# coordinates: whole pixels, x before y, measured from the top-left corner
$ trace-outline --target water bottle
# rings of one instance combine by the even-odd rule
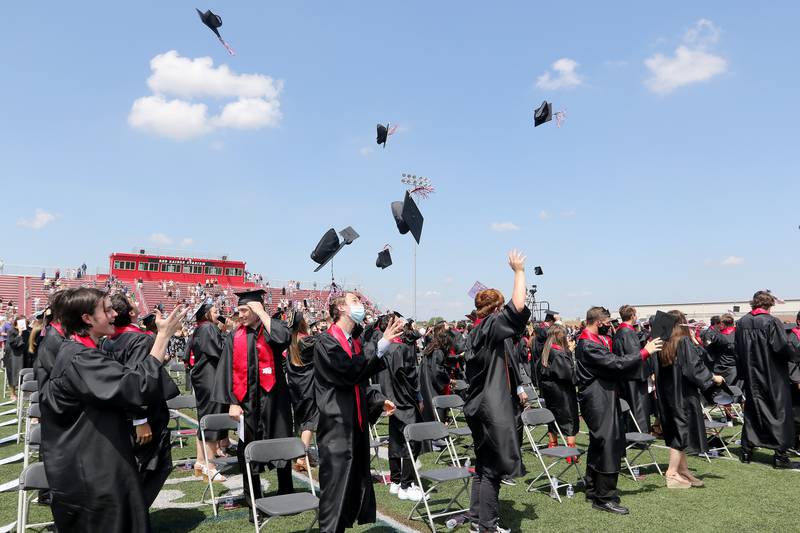
[[[551,480],[551,486],[550,497],[554,499],[558,499],[558,493],[557,489],[558,485],[558,481],[556,479],[552,479],[554,480]]]
[[[633,477],[638,478],[640,474],[639,468],[637,467],[632,467],[632,471]]]
[[[573,498],[574,496],[574,490],[572,485],[570,484],[567,486],[566,493],[567,498]]]
[[[446,521],[446,526],[447,530],[452,530],[466,522],[467,518],[468,517],[464,514],[458,515]]]
[[[735,445],[740,446],[741,446],[741,441],[740,439],[736,439],[735,441]]]
[[[709,456],[712,457],[716,458],[719,457],[719,453],[718,450],[710,450],[708,453]]]
[[[224,509],[229,510],[233,508],[234,506],[234,500],[233,498],[229,496],[224,499],[223,506]]]

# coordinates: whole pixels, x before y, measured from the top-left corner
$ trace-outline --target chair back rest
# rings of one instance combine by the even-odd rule
[[[534,387],[530,385],[523,385],[523,390],[528,397],[529,400],[534,400],[538,398],[539,398],[539,396],[536,391]]]
[[[383,394],[381,385],[376,383],[368,386],[368,390],[372,390],[377,392],[381,394]]]
[[[49,485],[47,480],[43,463],[38,462],[30,465],[24,469],[20,475],[19,482],[19,486],[20,490],[38,490],[49,489]]]
[[[554,421],[554,416],[551,411],[545,408],[540,408],[536,409],[527,409],[523,411],[521,417],[524,424],[528,426],[536,426],[548,424]]]
[[[432,401],[433,407],[436,409],[448,409],[459,408],[463,407],[465,402],[460,396],[453,394],[449,395],[445,395],[433,396]]]
[[[185,369],[185,365],[181,362],[177,361],[173,361],[169,363],[168,367],[168,371],[177,373],[184,372]]]
[[[167,407],[170,409],[180,410],[181,409],[196,409],[196,401],[193,395],[182,395],[171,399],[167,401]]]
[[[406,440],[416,442],[422,442],[432,440],[439,440],[448,438],[449,434],[448,430],[442,422],[433,421],[431,422],[425,422],[410,424],[406,425],[403,431]]]
[[[34,372],[33,368],[24,368],[20,370],[19,375],[20,378],[23,382],[28,381],[34,378]]]
[[[38,391],[38,381],[32,380],[24,381],[20,386],[20,390],[24,393],[32,393]]]
[[[28,441],[29,445],[41,445],[41,424],[33,424],[29,430]]]
[[[290,461],[305,456],[306,452],[303,442],[298,437],[290,437],[286,438],[282,438],[254,441],[247,443],[244,454],[246,463],[266,463],[274,461]]]
[[[202,417],[200,421],[200,427],[205,431],[238,430],[238,420],[234,419],[227,414],[210,414]]]
[[[32,393],[29,399],[30,403],[38,403],[39,401],[39,395],[38,390]]]
[[[41,418],[41,413],[40,408],[38,403],[36,404],[31,404],[28,410],[27,414],[28,418]]]
[[[630,407],[626,400],[619,398],[620,405],[621,411],[623,414],[628,412],[629,410],[630,412]]]
[[[455,391],[460,391],[468,389],[469,386],[466,381],[462,380],[455,380],[453,387],[454,392]]]

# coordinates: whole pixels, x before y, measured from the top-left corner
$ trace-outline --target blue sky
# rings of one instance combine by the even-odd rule
[[[476,279],[510,293],[512,277],[504,256],[512,246],[526,251],[530,265],[543,265],[538,295],[569,316],[581,315],[589,305],[743,298],[766,286],[784,298],[798,297],[798,105],[796,99],[799,7],[793,2],[777,2],[762,10],[744,2],[621,2],[601,6],[586,2],[535,3],[419,2],[236,2],[212,6],[180,1],[129,4],[76,1],[59,8],[40,2],[8,4],[2,61],[0,144],[4,235],[0,256],[9,265],[105,265],[110,252],[191,239],[190,250],[227,252],[270,278],[327,282],[329,270],[314,274],[309,254],[326,228],[352,225],[362,236],[334,260],[337,280],[360,283],[384,306],[410,312],[412,238],[396,233],[388,203],[402,198],[401,172],[429,176],[438,191],[420,204],[426,219],[418,259],[418,316],[458,317],[471,308],[466,292]],[[546,98],[569,114],[563,127],[532,127],[532,110]],[[212,8],[224,18],[221,33],[238,52],[232,58],[198,19],[193,7]],[[401,124],[385,150],[375,145],[375,122]],[[393,245],[394,265],[383,272],[373,267],[376,254],[387,242]],[[157,105],[135,115],[136,100],[157,104],[179,100],[171,110]],[[150,69],[156,56],[174,58]]]

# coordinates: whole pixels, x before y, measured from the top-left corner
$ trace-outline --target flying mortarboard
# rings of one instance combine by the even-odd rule
[[[218,28],[222,26],[222,20],[220,16],[215,14],[210,10],[203,12],[196,8],[196,10],[202,22],[210,29],[211,29],[229,53],[231,55],[235,55],[235,51],[230,46],[221,36],[218,30]]]
[[[403,202],[392,202],[391,206],[391,210],[399,232],[403,234],[411,232],[418,244],[420,242],[424,219],[412,197],[407,190]]]
[[[392,265],[392,260],[388,246],[378,253],[376,263],[376,267],[384,269]]]
[[[386,143],[389,136],[393,135],[397,129],[397,126],[390,127],[390,125],[388,122],[385,126],[379,123],[377,126],[377,136],[376,140],[377,144],[381,145],[385,148]]]
[[[339,233],[342,238],[341,243],[335,230],[331,228],[324,234],[311,254],[311,259],[319,265],[313,272],[317,272],[327,264],[344,246],[351,243],[360,236],[352,227],[348,226]]]
[[[255,290],[245,291],[234,293],[238,298],[238,305],[241,306],[245,305],[251,302],[263,302],[263,297],[267,292],[263,289],[257,289]]]
[[[543,275],[543,270],[541,266],[536,266],[534,269],[534,274],[538,276]]]
[[[552,103],[544,101],[539,108],[534,111],[534,126],[536,127],[552,120]]]
[[[651,335],[652,339],[661,338],[664,342],[668,341],[672,334],[674,327],[678,322],[678,318],[668,313],[657,311],[655,317],[650,321],[651,325]]]

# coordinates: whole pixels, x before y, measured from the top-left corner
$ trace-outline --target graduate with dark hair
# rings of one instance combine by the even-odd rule
[[[587,456],[585,498],[591,502],[594,509],[617,514],[628,514],[628,509],[620,505],[617,484],[621,460],[625,453],[626,443],[619,400],[619,389],[632,375],[639,371],[646,360],[652,353],[660,349],[663,341],[659,338],[649,341],[643,349],[620,355],[613,353],[611,340],[607,335],[610,329],[610,313],[604,307],[592,307],[587,311],[585,328],[579,336],[576,348],[576,371],[578,383],[578,396],[582,415],[589,429],[590,439]]]
[[[56,357],[64,338],[63,328],[60,323],[61,317],[61,301],[66,291],[57,291],[50,299],[49,308],[50,312],[49,316],[45,312],[46,322],[43,337],[38,344],[36,357],[34,364],[34,371],[40,391],[48,378],[55,362]]]
[[[163,367],[160,376],[161,399],[128,411],[133,426],[134,450],[136,456],[145,502],[148,507],[152,505],[172,470],[170,414],[166,401],[180,395],[179,390]],[[138,314],[127,296],[121,293],[116,293],[111,296],[112,307],[117,314],[114,320],[114,334],[108,337],[102,348],[119,362],[127,367],[134,368],[141,360],[149,355],[155,340],[153,336],[148,335],[133,323]]]
[[[750,463],[754,447],[774,449],[773,467],[777,469],[798,469],[798,463],[790,461],[786,452],[794,443],[795,434],[792,412],[791,386],[788,363],[800,361],[800,355],[787,340],[783,324],[769,313],[775,302],[774,298],[768,291],[757,291],[750,303],[752,311],[740,319],[736,328],[735,339],[739,377],[742,381],[745,398],[744,409],[744,425],[741,442],[742,446],[740,461]]]
[[[313,357],[315,344],[317,339],[317,335],[309,335],[309,327],[301,311],[294,310],[290,317],[289,326],[291,330],[291,337],[286,366],[287,377],[294,416],[294,421],[306,449],[310,446],[313,435],[317,429],[319,415],[314,396],[314,376]],[[305,471],[305,456],[296,460],[295,469],[299,471]]]
[[[445,324],[441,323],[434,326],[430,341],[422,353],[419,368],[419,388],[423,405],[422,415],[424,422],[437,421],[432,400],[435,396],[448,394],[451,378],[446,366],[446,358],[452,346],[452,337],[446,329]],[[444,416],[444,411],[440,409],[439,416]]]
[[[724,376],[725,382],[729,385],[739,386],[739,381],[737,375],[737,367],[735,343],[735,333],[736,329],[734,317],[731,314],[727,313],[720,317],[719,325],[716,331],[708,336],[705,343],[705,347],[713,361],[713,373]]]
[[[800,361],[789,361],[789,375],[791,383],[791,391],[794,423],[795,427],[795,439],[792,448],[796,451],[800,451]],[[789,329],[788,334],[789,343],[796,352],[800,353],[800,311],[796,317],[795,324]]]
[[[403,321],[393,321],[376,344],[367,346],[362,350],[361,343],[354,332],[362,326],[365,316],[365,309],[356,293],[349,292],[331,299],[329,306],[332,324],[317,340],[314,353],[315,395],[319,416],[317,435],[320,456],[319,475],[320,490],[319,523],[321,533],[339,533],[352,526],[357,519],[360,524],[374,523],[376,519],[376,504],[370,469],[370,442],[368,424],[377,420],[382,410],[391,415],[396,407],[392,402],[368,386],[368,379],[385,368],[383,358],[392,341],[402,333]]]
[[[650,399],[648,389],[648,379],[653,373],[652,363],[648,360],[646,364],[640,366],[630,374],[630,379],[622,383],[620,391],[623,399],[627,401],[638,426],[638,430],[631,419],[627,417],[628,432],[640,431],[648,434],[651,428],[650,419]],[[612,345],[614,354],[618,356],[638,352],[642,347],[639,336],[634,328],[637,318],[636,308],[629,305],[622,305],[619,310],[621,321],[614,336]]]

